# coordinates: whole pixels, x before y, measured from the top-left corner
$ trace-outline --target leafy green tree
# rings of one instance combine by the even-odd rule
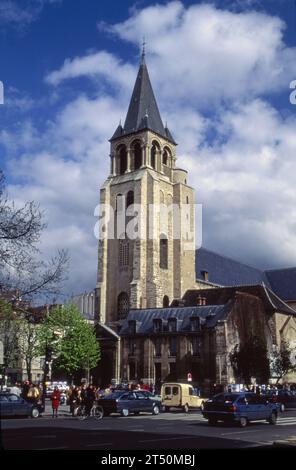
[[[20,319],[9,303],[3,300],[0,300],[0,339],[3,345],[3,361],[2,365],[3,371],[3,375],[5,375],[8,368],[16,367],[19,360],[19,347],[17,339],[19,335],[21,327],[21,321]]]
[[[292,361],[292,357],[296,358],[296,350],[290,347],[289,343],[285,341],[282,341],[280,350],[273,353],[273,358],[271,362],[271,371],[274,376],[277,377],[277,383],[288,373],[296,371],[296,365],[295,361]]]
[[[25,362],[26,366],[26,370],[28,379],[31,383],[32,377],[32,367],[34,359],[40,356],[39,328],[39,325],[34,322],[31,318],[25,318],[25,317],[20,320],[20,327],[18,341],[18,345],[20,356]]]
[[[269,361],[265,342],[260,338],[256,336],[251,336],[245,343],[235,347],[233,351],[230,355],[230,360],[236,376],[244,379],[245,383],[251,383],[251,377],[255,377],[263,383],[267,382],[270,376]]]
[[[52,310],[41,327],[39,335],[41,348],[45,356],[46,347],[51,346],[53,355],[55,368],[66,372],[67,374],[72,375],[77,371],[81,369],[85,370],[89,379],[89,372],[92,368],[96,367],[100,359],[100,349],[93,326],[88,323],[81,315],[76,306],[71,303],[66,305],[57,307]]]

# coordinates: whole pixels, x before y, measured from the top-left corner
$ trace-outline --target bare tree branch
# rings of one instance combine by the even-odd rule
[[[67,251],[61,250],[47,262],[42,260],[40,251],[37,245],[40,240],[41,235],[46,226],[42,219],[43,215],[38,205],[33,201],[25,203],[22,207],[16,208],[14,202],[9,201],[5,189],[5,178],[3,173],[0,169],[0,291],[5,292],[14,291],[18,291],[20,297],[24,297],[28,299],[57,296],[61,293],[63,279],[68,266],[69,258]]]

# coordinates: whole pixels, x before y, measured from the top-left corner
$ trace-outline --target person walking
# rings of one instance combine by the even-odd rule
[[[54,390],[50,398],[51,398],[52,404],[52,417],[58,417],[58,411],[60,404],[61,393],[60,392],[57,386],[55,386]]]
[[[29,388],[30,390],[30,385],[29,381],[25,381],[23,384],[21,395],[22,398],[27,399]]]
[[[38,387],[34,384],[31,384],[27,394],[27,400],[32,403],[36,405],[39,399],[39,395],[40,395]]]
[[[72,416],[74,417],[76,414],[76,410],[78,409],[80,402],[80,391],[79,387],[74,387],[74,388],[69,398],[70,411]]]
[[[13,387],[10,388],[10,393],[12,393],[20,397],[21,395],[21,387],[20,389],[19,384],[20,383],[16,382]]]

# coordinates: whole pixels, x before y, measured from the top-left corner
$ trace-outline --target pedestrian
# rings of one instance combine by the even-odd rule
[[[24,381],[22,388],[21,397],[25,399],[27,399],[28,393],[30,386],[29,381]]]
[[[31,403],[35,404],[36,405],[39,399],[40,393],[38,388],[35,384],[31,384],[27,394],[27,400]]]
[[[57,386],[55,386],[54,389],[53,393],[52,393],[50,398],[52,403],[52,417],[58,417],[58,409],[60,405],[60,400],[61,394]]]
[[[21,387],[20,389],[19,384],[20,383],[16,382],[13,387],[10,388],[10,393],[14,394],[20,397],[21,395]]]
[[[106,388],[104,392],[104,395],[108,395],[112,393],[112,388],[111,390],[112,385],[110,383],[109,387]]]

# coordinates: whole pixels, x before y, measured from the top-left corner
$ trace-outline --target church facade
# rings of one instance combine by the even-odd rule
[[[96,375],[101,383],[106,384],[112,380],[144,381],[158,383],[169,379],[186,381],[187,373],[191,374],[194,382],[208,391],[213,383],[225,384],[237,381],[230,359],[233,350],[255,335],[261,338],[270,356],[287,340],[296,347],[296,283],[295,270],[285,274],[286,286],[282,285],[278,273],[260,271],[201,248],[196,254],[194,235],[194,212],[195,194],[187,179],[187,171],[176,166],[176,143],[168,127],[163,125],[150,80],[144,54],[143,54],[124,125],[119,124],[110,141],[110,174],[100,190],[100,202],[104,218],[98,250],[98,272],[95,296],[95,315],[97,334],[102,350],[102,359]],[[174,207],[183,209],[184,217],[178,211],[161,209]],[[281,297],[282,292],[288,293],[288,298]]]

